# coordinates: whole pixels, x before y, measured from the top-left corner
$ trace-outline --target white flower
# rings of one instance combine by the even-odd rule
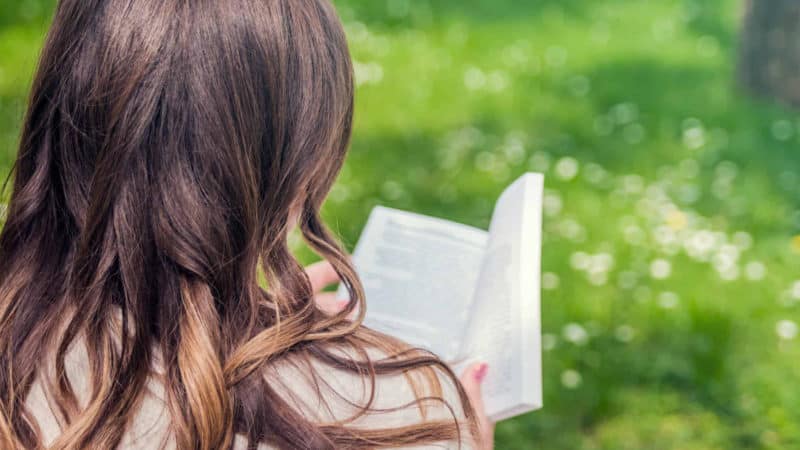
[[[563,207],[563,202],[560,196],[554,192],[548,191],[544,193],[543,204],[543,208],[544,212],[547,216],[552,217],[557,216],[561,211]]]
[[[791,289],[791,295],[793,299],[800,300],[800,280],[796,280],[798,281],[795,281]]]
[[[564,339],[574,344],[579,345],[583,345],[587,343],[590,337],[584,327],[579,324],[575,323],[570,323],[564,326],[563,333]]]
[[[542,335],[542,346],[543,350],[547,351],[551,351],[556,347],[558,340],[557,336],[547,333]]]
[[[561,377],[561,381],[562,385],[568,389],[574,389],[579,387],[582,382],[582,377],[579,372],[571,369],[562,372]]]
[[[520,132],[511,132],[506,137],[505,142],[502,148],[504,155],[509,162],[515,165],[522,163],[526,155],[524,141],[525,135]],[[546,191],[545,194],[553,194],[553,192]]]
[[[605,285],[608,281],[608,276],[607,272],[591,272],[588,277],[588,281],[595,286],[600,286]]]
[[[653,236],[655,240],[660,246],[665,247],[670,247],[675,245],[678,243],[678,239],[677,235],[674,230],[670,227],[665,225],[657,226],[653,231]]]
[[[722,269],[718,269],[718,273],[721,279],[725,281],[734,281],[738,279],[740,275],[740,271],[739,266],[734,264],[723,268]]]
[[[610,114],[618,124],[622,125],[631,123],[638,119],[639,115],[639,109],[636,104],[629,102],[625,102],[613,106],[610,111]]]
[[[741,250],[747,250],[752,247],[753,243],[753,238],[750,234],[746,232],[741,231],[736,233],[732,236],[732,240],[735,245]]]
[[[645,233],[641,228],[636,225],[627,225],[623,231],[624,238],[627,243],[631,245],[637,245],[642,244],[645,238]]]
[[[671,273],[672,269],[671,263],[667,260],[663,259],[657,259],[651,262],[650,269],[650,273],[652,278],[661,280],[669,277]]]
[[[701,126],[696,126],[684,130],[683,135],[683,142],[686,147],[693,150],[697,149],[705,145],[706,141],[705,129]]]
[[[665,309],[673,309],[678,306],[679,300],[678,295],[673,292],[662,292],[659,296],[658,300],[659,306]]]
[[[598,164],[594,163],[590,163],[585,166],[585,168],[583,172],[586,179],[591,183],[596,185],[601,183],[607,178],[608,174],[604,168]]]
[[[739,171],[738,166],[734,163],[730,161],[721,161],[717,166],[715,170],[716,177],[721,180],[727,181],[729,182],[734,180],[737,176]]]
[[[366,63],[361,63],[355,60],[353,64],[354,68],[354,73],[357,85],[368,84],[376,84],[382,81],[384,74],[382,66],[379,64],[374,62]]]
[[[638,175],[627,175],[622,177],[622,181],[623,189],[627,194],[636,194],[641,193],[644,188],[644,181],[642,177]]]
[[[578,162],[575,158],[569,157],[564,157],[557,161],[555,168],[556,176],[560,179],[566,181],[573,180],[579,171],[579,166]]]
[[[490,89],[495,92],[499,92],[503,91],[508,88],[510,83],[508,75],[503,71],[498,70],[491,72],[488,76],[487,82]]]
[[[480,69],[476,67],[471,67],[467,69],[464,75],[464,83],[468,90],[478,90],[484,87],[487,83],[487,79],[485,73]]]
[[[572,219],[565,219],[560,221],[558,227],[561,235],[570,240],[574,241],[579,242],[584,240],[586,236],[586,231],[583,226],[579,223]]]
[[[641,142],[645,139],[647,132],[645,127],[638,123],[633,123],[626,126],[623,130],[623,138],[627,143],[632,144],[637,144]]]
[[[558,275],[554,273],[550,272],[544,272],[541,279],[542,288],[546,290],[554,290],[558,288],[560,283],[560,279]]]
[[[487,151],[483,151],[476,155],[474,163],[477,168],[482,171],[487,172],[493,172],[499,164],[497,156],[493,153]]]
[[[758,281],[764,279],[766,275],[767,271],[766,266],[761,262],[757,261],[753,261],[748,263],[745,267],[745,274],[748,280],[754,281]]]
[[[614,259],[612,255],[608,253],[597,253],[592,259],[591,265],[593,270],[598,269],[596,270],[607,271],[613,267]]]
[[[796,338],[799,331],[797,323],[791,320],[782,320],[777,323],[775,329],[776,333],[781,339],[786,340],[792,340]]]
[[[741,251],[736,245],[726,244],[720,247],[719,251],[719,255],[723,255],[724,257],[729,258],[734,261],[738,261]]]
[[[585,270],[589,267],[590,261],[590,257],[587,253],[579,251],[572,254],[570,258],[570,263],[573,268],[577,270]]]
[[[692,234],[684,243],[684,248],[688,256],[699,261],[707,261],[716,244],[715,234],[708,230],[701,230]]]

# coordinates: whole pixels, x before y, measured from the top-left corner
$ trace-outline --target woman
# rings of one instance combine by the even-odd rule
[[[460,382],[438,358],[361,326],[362,314],[348,321],[350,313],[364,310],[363,290],[347,257],[320,219],[319,209],[343,162],[350,137],[353,109],[351,63],[341,25],[327,0],[60,0],[38,67],[16,162],[6,224],[0,236],[0,448],[106,449],[115,448],[296,448],[491,447],[491,426],[482,413],[479,385],[487,366],[471,367]],[[327,262],[304,271],[287,248],[287,233],[295,226]],[[314,292],[341,277],[353,300],[338,312],[314,301]]]

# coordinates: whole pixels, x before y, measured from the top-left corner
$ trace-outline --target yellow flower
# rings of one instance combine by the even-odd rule
[[[794,252],[800,254],[800,235],[797,235],[792,238],[791,243],[791,247]]]
[[[687,226],[688,222],[687,216],[682,211],[678,210],[672,210],[668,215],[666,219],[666,224],[674,230],[678,231],[683,229]]]

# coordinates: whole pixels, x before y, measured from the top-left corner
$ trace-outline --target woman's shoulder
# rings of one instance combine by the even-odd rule
[[[267,376],[271,384],[282,394],[283,398],[309,419],[318,423],[339,423],[349,427],[364,429],[399,428],[431,421],[454,421],[458,423],[464,437],[463,442],[442,442],[434,448],[454,448],[469,449],[469,433],[458,388],[455,381],[444,368],[432,367],[406,370],[398,373],[370,375],[332,366],[314,358],[305,358],[292,355],[279,360],[269,368]],[[370,361],[382,361],[390,356],[378,349],[366,349]],[[356,355],[342,351],[342,356],[357,359]]]
[[[271,388],[288,403],[312,422],[323,424],[338,424],[360,429],[381,429],[406,427],[429,421],[457,421],[464,437],[463,442],[446,442],[423,448],[471,448],[468,431],[456,382],[441,368],[413,369],[394,374],[376,374],[373,378],[366,372],[359,373],[334,366],[302,353],[289,353],[275,360],[265,368],[265,375]],[[127,449],[150,449],[154,443],[167,439],[167,448],[173,448],[169,433],[169,415],[159,367],[155,367],[146,384],[146,392],[120,447]],[[44,380],[37,378],[27,399],[27,406],[41,427],[45,442],[52,442],[60,432],[59,421]],[[66,360],[67,374],[81,402],[89,395],[88,376],[88,356],[84,345],[75,345],[68,354]],[[387,354],[375,349],[367,349],[366,354],[371,361],[378,361],[388,358]],[[357,355],[337,349],[339,356],[359,360]],[[237,437],[236,448],[244,448],[241,437]]]
[[[367,371],[359,372],[334,366],[314,357],[303,357],[296,355],[289,355],[270,365],[266,374],[270,382],[282,386],[279,391],[289,394],[287,400],[317,421],[323,422],[348,420],[353,414],[363,410],[363,406],[371,401],[371,408],[375,413],[360,418],[358,422],[378,420],[381,427],[395,426],[401,422],[412,422],[422,420],[421,413],[432,420],[452,418],[451,408],[455,411],[462,409],[456,385],[441,368],[415,369],[400,373],[368,375]],[[371,361],[378,362],[390,356],[376,349],[366,349]],[[423,407],[403,408],[403,406],[415,403],[419,398],[428,399],[421,403]],[[341,350],[339,354],[350,359],[359,360],[357,356]],[[379,411],[399,410],[400,414],[379,413]],[[434,407],[438,404],[444,407]]]

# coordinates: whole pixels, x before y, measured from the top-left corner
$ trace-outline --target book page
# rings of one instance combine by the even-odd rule
[[[456,359],[459,355],[471,310],[471,305],[487,239],[486,231],[443,220],[377,206],[372,212],[352,257],[364,285],[367,302],[365,325],[403,340],[413,345],[431,350],[445,361]]]
[[[541,366],[539,294],[541,229],[541,201],[543,186],[543,176],[536,174],[527,174],[514,183],[502,194],[495,207],[483,264],[476,288],[475,299],[466,337],[465,346],[469,359],[488,362],[490,368],[483,386],[484,400],[488,413],[495,421],[541,407]]]

